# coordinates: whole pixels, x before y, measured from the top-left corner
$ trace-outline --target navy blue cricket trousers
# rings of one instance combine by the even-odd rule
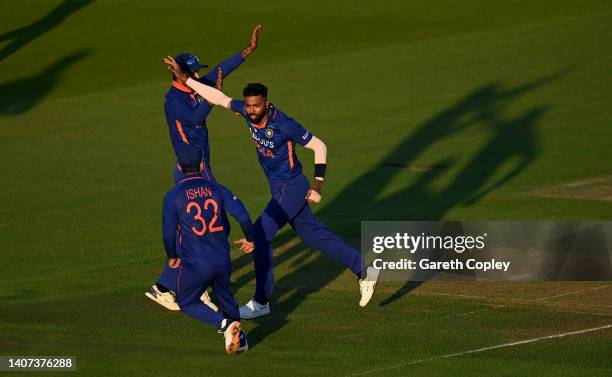
[[[176,300],[181,310],[190,317],[220,329],[223,319],[227,318],[230,322],[240,320],[239,308],[232,291],[230,279],[231,271],[231,264],[229,252],[225,251],[217,256],[212,255],[193,261],[183,259],[181,266],[172,270],[178,270],[176,286]],[[200,296],[210,286],[213,290],[217,301],[222,312],[215,312],[200,300]]]
[[[279,181],[270,181],[270,187],[272,198],[254,225],[254,235],[255,249],[253,254],[256,277],[256,289],[254,299],[260,302],[264,302],[271,297],[274,285],[273,268],[273,255],[270,241],[285,224],[289,223],[298,235],[308,247],[319,250],[352,270],[356,275],[360,275],[364,265],[361,253],[327,228],[319,219],[315,217],[305,197],[309,188],[308,179],[301,174],[291,179]]]

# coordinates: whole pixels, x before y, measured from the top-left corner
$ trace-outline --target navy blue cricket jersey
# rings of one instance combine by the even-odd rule
[[[232,111],[240,114],[245,118],[257,151],[259,162],[266,176],[270,180],[283,180],[290,179],[302,173],[302,166],[298,158],[296,151],[295,144],[305,145],[312,139],[313,135],[293,119],[289,117],[284,113],[271,105],[269,117],[267,121],[259,125],[252,122],[246,113],[244,101],[233,99],[230,104]]]
[[[199,175],[189,175],[181,181],[165,195],[163,207],[163,239],[168,258],[182,258],[187,262],[195,263],[211,258],[228,255],[230,247],[228,240],[230,228],[226,210],[242,225],[246,223],[250,229],[250,216],[242,202],[228,189],[220,184],[212,182]],[[180,247],[180,256],[176,249],[176,238],[178,233]],[[247,239],[253,236],[247,235]]]
[[[206,118],[212,109],[212,105],[206,101],[191,89],[174,81],[166,95],[164,104],[166,119],[172,144],[176,152],[177,146],[181,144],[191,144],[200,147],[203,152],[203,161],[208,162],[210,158],[210,151]],[[220,65],[222,69],[224,78],[244,62],[240,52],[223,61]],[[217,75],[217,66],[203,77],[197,80],[207,85],[214,87]]]

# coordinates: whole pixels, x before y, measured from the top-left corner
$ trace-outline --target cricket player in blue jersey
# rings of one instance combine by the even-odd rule
[[[165,196],[163,207],[163,239],[168,259],[168,267],[178,271],[176,285],[176,300],[180,306],[180,310],[190,317],[217,328],[219,332],[224,334],[226,350],[229,354],[247,351],[248,347],[246,336],[241,329],[239,309],[230,287],[231,264],[228,238],[230,231],[226,210],[237,220],[241,227],[245,237],[238,241],[241,245],[241,250],[248,253],[253,252],[253,226],[248,212],[241,201],[228,189],[220,184],[208,180],[201,175],[202,164],[200,148],[193,146],[185,146],[177,148],[177,157],[184,176]],[[221,312],[216,312],[200,300],[200,295],[211,286],[220,306]],[[178,232],[180,248],[176,249]]]
[[[176,154],[177,148],[186,145],[193,145],[199,147],[202,151],[202,158],[203,164],[202,175],[212,181],[216,181],[210,166],[210,151],[206,118],[214,106],[208,102],[204,101],[195,91],[174,79],[166,95],[164,108],[171,141]],[[249,44],[246,48],[217,65],[217,69],[212,70],[201,78],[199,74],[200,69],[208,66],[200,64],[198,57],[188,53],[179,54],[175,59],[184,72],[188,72],[190,77],[205,85],[211,85],[220,89],[223,77],[228,75],[243,63],[246,59],[257,47],[261,25],[257,25],[253,30]],[[176,271],[171,269],[166,266],[158,280],[145,295],[170,310],[180,310],[171,292],[175,292]],[[177,163],[174,169],[174,176],[175,182],[180,181],[184,175]],[[202,300],[216,310],[216,306],[212,302],[205,291],[202,296]],[[151,289],[155,294],[150,294]]]
[[[203,152],[202,158],[205,164],[202,174],[209,179],[214,180],[210,165],[210,151],[206,118],[212,109],[213,105],[203,100],[195,91],[174,79],[166,95],[164,104],[166,119],[172,144],[175,150],[180,145],[188,144],[198,146]],[[199,74],[200,69],[208,66],[200,63],[198,57],[189,53],[183,53],[176,56],[175,60],[184,72],[188,73],[191,78],[205,85],[220,86],[221,74],[226,77],[243,63],[248,56],[257,48],[259,34],[261,30],[261,25],[257,25],[254,29],[248,46],[240,52],[233,55],[219,64],[212,70],[203,76]],[[174,170],[175,182],[183,178],[177,163]]]
[[[361,293],[360,306],[365,306],[371,299],[378,279],[379,269],[366,268],[361,253],[333,233],[313,215],[309,203],[320,203],[322,190],[326,169],[326,145],[294,120],[272,105],[267,99],[267,88],[261,84],[248,84],[243,92],[244,101],[233,99],[214,88],[202,84],[188,77],[170,56],[164,60],[174,75],[212,104],[222,106],[244,117],[256,148],[260,164],[268,180],[272,197],[266,208],[254,225],[255,249],[253,254],[256,276],[256,290],[252,300],[240,308],[241,318],[249,319],[270,313],[269,299],[273,290],[272,251],[270,242],[274,236],[285,224],[289,223],[304,242],[312,248],[320,250],[347,267],[357,275]],[[302,173],[302,167],[298,159],[295,148],[296,143],[314,151],[315,171],[314,184],[310,188],[307,179]]]

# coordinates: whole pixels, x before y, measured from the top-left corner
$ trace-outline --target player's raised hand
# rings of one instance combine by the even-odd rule
[[[262,29],[262,25],[260,24],[258,24],[253,30],[249,46],[252,50],[255,50],[257,47],[258,40],[259,34],[260,33]]]
[[[251,38],[249,44],[241,53],[242,57],[245,58],[249,55],[257,48],[258,44],[259,33],[260,33],[262,29],[262,25],[257,25],[253,30]]]
[[[245,238],[243,238],[233,242],[236,244],[241,244],[240,249],[243,252],[247,254],[250,254],[255,248],[254,243],[252,242],[247,241]]]
[[[223,80],[223,72],[221,66],[219,65],[217,69],[217,77],[215,85],[215,88],[218,90],[222,90]]]
[[[188,75],[181,70],[180,66],[176,62],[172,56],[167,56],[163,61],[168,67],[168,68],[174,75],[177,80],[184,84],[187,80],[188,79]]]

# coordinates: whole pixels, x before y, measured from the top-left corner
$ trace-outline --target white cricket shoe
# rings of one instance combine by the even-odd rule
[[[213,303],[207,291],[203,291],[205,292],[201,295],[200,300],[206,305],[212,309],[213,311],[218,312],[219,310],[218,306]]]
[[[269,302],[264,305],[259,304],[256,300],[252,299],[246,303],[246,304],[239,308],[240,316],[243,319],[251,319],[265,315],[270,314],[270,307]]]
[[[248,350],[248,344],[245,333],[242,331],[240,322],[234,320],[227,328],[223,333],[224,336],[226,352],[231,355],[238,353],[244,352]],[[225,318],[224,322],[227,320]]]
[[[359,285],[360,289],[361,297],[359,304],[361,307],[365,307],[371,299],[375,290],[375,289],[380,272],[380,270],[368,266],[365,279],[359,280]]]
[[[176,302],[175,296],[171,291],[167,292],[160,292],[156,285],[154,285],[144,294],[149,298],[167,309],[173,311],[178,311],[181,309]]]

